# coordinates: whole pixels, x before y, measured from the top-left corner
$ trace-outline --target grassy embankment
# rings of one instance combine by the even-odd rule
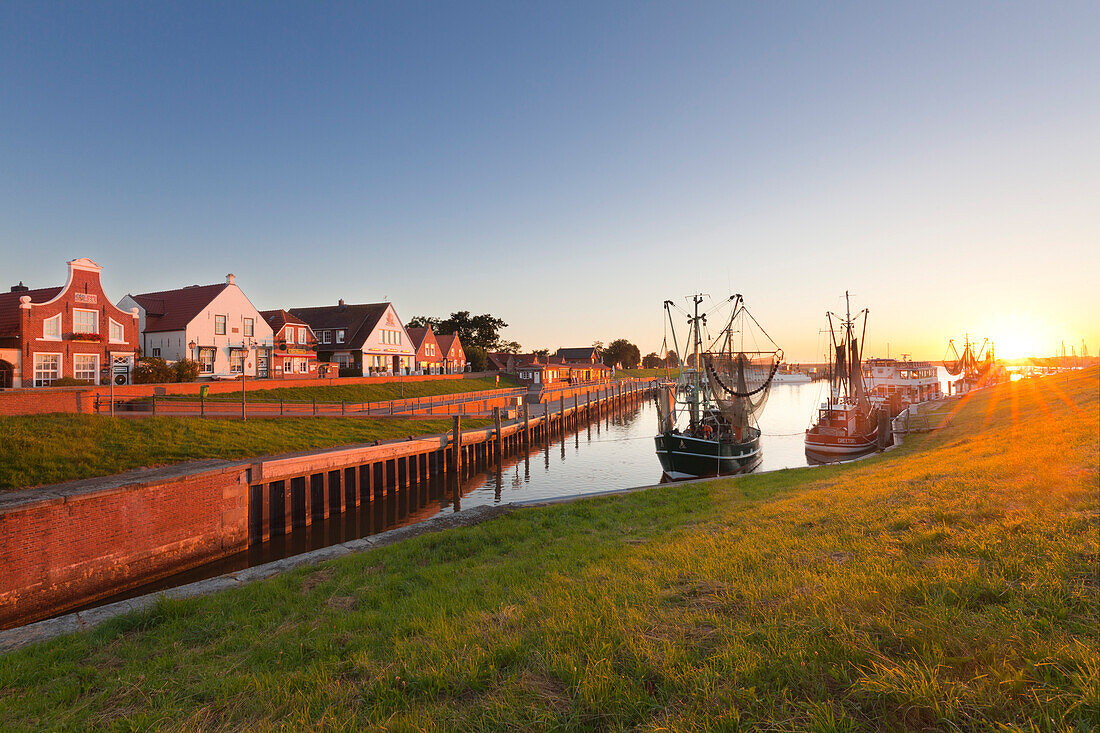
[[[421,537],[203,599],[167,602],[95,629],[0,657],[0,727],[328,728],[335,729],[521,729],[1016,730],[1095,729],[1100,713],[1097,452],[1098,370],[1006,385],[968,399],[947,429],[910,440],[899,450],[847,466],[785,471],[520,511],[481,525]]]
[[[340,402],[357,403],[384,401],[396,399],[422,397],[509,388],[520,386],[510,375],[501,375],[499,386],[493,377],[483,377],[472,379],[447,379],[383,383],[377,384],[330,384],[325,383],[307,387],[259,387],[260,383],[264,385],[278,384],[270,381],[251,382],[246,386],[247,400],[255,402],[277,402],[281,399],[287,402],[320,402],[336,403]],[[241,402],[241,391],[211,394],[205,398],[209,401]],[[173,395],[157,399],[197,400],[197,395]]]
[[[452,428],[451,418],[423,420],[344,418],[333,417],[261,418],[247,421],[166,417],[131,419],[89,415],[54,414],[30,416],[0,417],[0,491],[56,482],[114,474],[134,468],[158,466],[190,460],[218,458],[233,459],[444,432]],[[463,427],[475,428],[489,425],[489,419],[463,419]]]
[[[635,369],[622,369],[616,370],[616,379],[622,379],[631,378],[644,379],[665,378],[669,376],[673,379],[678,378],[680,372],[679,368],[668,370],[664,368],[644,369],[646,368],[637,368]]]

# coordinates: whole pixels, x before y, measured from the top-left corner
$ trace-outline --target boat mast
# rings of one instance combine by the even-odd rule
[[[702,294],[692,295],[694,306],[694,315],[692,322],[694,342],[693,347],[694,358],[693,387],[693,399],[691,407],[691,429],[695,428],[700,416],[696,415],[700,408],[701,381],[700,376],[700,344],[701,338],[699,324],[700,320],[699,307],[703,299]]]

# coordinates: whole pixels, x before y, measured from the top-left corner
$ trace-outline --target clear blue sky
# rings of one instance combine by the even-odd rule
[[[85,255],[101,263],[110,295],[219,281],[230,270],[261,309],[390,298],[402,316],[488,310],[511,323],[505,335],[532,349],[628,337],[646,352],[661,346],[661,301],[701,290],[719,297],[738,290],[793,359],[814,358],[825,311],[847,288],[871,311],[870,350],[940,358],[947,339],[967,331],[1048,353],[1061,338],[1100,351],[1100,3],[622,3],[5,3],[0,6],[0,246],[3,280],[39,286],[62,282],[65,260]]]

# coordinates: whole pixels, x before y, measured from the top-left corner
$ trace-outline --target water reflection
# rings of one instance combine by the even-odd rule
[[[662,473],[654,451],[653,438],[657,425],[656,408],[650,400],[583,425],[562,440],[555,434],[503,458],[499,463],[479,456],[460,481],[434,476],[362,500],[362,504],[265,542],[239,554],[173,576],[94,604],[98,605],[204,579],[414,523],[466,508],[534,499],[552,498],[659,483]],[[803,433],[816,404],[825,396],[823,383],[776,385],[761,421],[764,457],[758,471],[807,465],[803,447]]]

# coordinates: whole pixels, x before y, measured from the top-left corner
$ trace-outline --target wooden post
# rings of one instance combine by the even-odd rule
[[[283,397],[280,397],[280,416],[283,416],[284,412],[284,401]]]
[[[457,479],[460,475],[462,465],[461,450],[461,416],[456,414],[453,418],[452,445],[452,472]]]
[[[156,397],[155,392],[152,397],[152,414],[155,418],[157,409],[156,404]]]
[[[502,431],[501,408],[495,406],[494,411],[496,434],[495,448],[497,461],[499,461],[503,452],[503,440]]]
[[[559,436],[564,438],[565,432],[565,401],[564,392],[561,392],[559,399],[560,408],[559,423]]]
[[[205,404],[204,395],[200,391],[200,417],[205,417]]]
[[[574,409],[572,417],[572,424],[575,429],[579,424],[578,420],[579,398],[575,391],[574,393]]]
[[[313,405],[313,415],[316,416],[317,412],[316,397],[313,397],[312,401]]]

